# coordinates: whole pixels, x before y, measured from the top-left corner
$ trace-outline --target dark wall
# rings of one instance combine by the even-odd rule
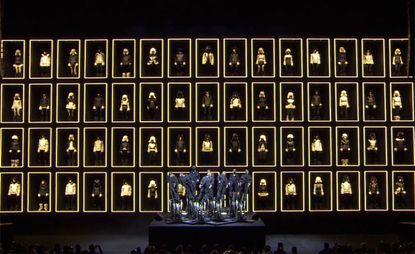
[[[247,1],[212,0],[208,1],[195,0],[191,1],[178,0],[172,1],[118,0],[111,4],[97,0],[76,0],[62,1],[50,0],[28,1],[4,0],[3,37],[8,38],[18,37],[29,38],[36,38],[40,37],[55,38],[72,37],[77,38],[110,37],[159,37],[188,36],[196,37],[213,36],[217,37],[232,36],[254,37],[259,36],[321,36],[333,37],[350,36],[359,38],[368,36],[391,37],[407,36],[407,9],[406,0],[381,1],[377,0],[350,0],[346,1],[326,0],[300,0]],[[377,223],[384,225],[396,225],[396,221],[413,219],[413,214],[388,214],[362,216],[338,214],[323,215],[317,220],[309,214],[286,215],[276,218],[275,214],[262,216],[273,230],[302,230],[307,229],[326,232],[331,223],[344,221],[343,225],[351,225],[358,217],[363,229],[370,231],[378,231]],[[35,218],[28,216],[23,219],[17,215],[3,218],[4,220],[27,222]],[[95,217],[94,223],[108,217],[118,219],[111,216]],[[350,226],[350,230],[360,232],[357,228]],[[413,0],[411,4],[409,12],[413,13]],[[54,220],[59,221],[61,217],[54,215]],[[146,217],[148,222],[151,216],[141,216]]]
[[[104,1],[94,0],[88,0],[54,1],[50,0],[30,1],[21,1],[5,0],[4,5],[3,37],[62,37],[66,36],[75,37],[88,37],[101,36],[105,37],[128,36],[167,36],[182,35],[205,36],[227,36],[292,35],[303,36],[310,35],[335,37],[340,36],[405,36],[407,32],[407,0],[380,1],[376,0],[365,0],[331,1],[327,0],[253,1],[231,1],[223,0],[195,1],[179,0],[155,1],[119,0],[109,4]],[[412,4],[411,11],[413,13],[413,1],[408,1]]]

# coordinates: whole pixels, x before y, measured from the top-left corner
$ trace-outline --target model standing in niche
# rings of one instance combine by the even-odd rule
[[[23,57],[20,49],[16,49],[15,54],[13,66],[15,73],[15,77],[22,77],[23,75],[23,73],[24,59]]]
[[[350,164],[349,163],[351,148],[349,139],[349,135],[346,133],[342,133],[340,143],[340,149],[339,147],[340,153],[340,161],[342,166],[346,166]]]
[[[377,155],[378,150],[376,133],[372,132],[370,132],[369,135],[369,137],[367,141],[368,143],[367,147],[368,155],[368,159],[369,163],[373,163],[376,161]]]
[[[212,154],[213,152],[213,142],[209,133],[206,133],[203,138],[201,151],[202,153],[202,161],[205,163],[209,162]]]
[[[266,57],[264,50],[261,46],[260,48],[258,48],[256,61],[257,69],[257,74],[259,75],[263,75],[265,72],[265,68],[267,64]]]
[[[22,99],[20,95],[20,93],[15,93],[14,95],[12,104],[11,108],[13,115],[13,121],[18,122],[18,121],[22,121],[22,116],[23,106]]]
[[[201,107],[202,105],[202,114],[205,120],[212,120],[213,116],[212,114],[212,110],[214,107],[214,102],[213,98],[208,90],[206,90],[202,98]]]
[[[147,109],[148,114],[150,118],[150,119],[154,119],[159,108],[157,96],[156,96],[155,92],[151,91],[148,96],[147,101],[146,109]]]
[[[49,53],[45,50],[46,51],[43,51],[40,58],[40,62],[39,64],[41,77],[46,77],[51,76],[51,57]]]
[[[123,52],[121,58],[120,66],[121,68],[122,77],[130,77],[131,75],[132,62],[133,60],[131,55],[130,54],[129,49],[125,48],[124,47]]]
[[[121,191],[120,195],[121,199],[121,210],[131,210],[132,196],[132,187],[125,178],[124,180],[123,178],[123,183],[121,187]]]
[[[37,153],[39,165],[44,166],[48,166],[49,162],[49,142],[46,136],[47,135],[41,134],[39,139],[38,142]]]
[[[393,149],[395,152],[402,151],[408,151],[408,149],[406,145],[405,134],[403,131],[399,131],[396,133],[395,140],[395,144]]]
[[[93,184],[92,182],[91,198],[93,210],[102,210],[102,203],[103,193],[101,181],[100,179],[94,179]]]
[[[348,95],[346,90],[342,90],[340,93],[339,100],[339,118],[342,119],[348,119],[350,106],[348,98]]]
[[[404,63],[403,60],[402,54],[400,49],[398,48],[396,48],[394,52],[394,54],[392,58],[392,64],[393,68],[392,71],[395,75],[401,75],[401,70]]]
[[[364,73],[367,75],[369,75],[373,74],[373,67],[375,63],[374,60],[373,56],[371,52],[368,48],[363,56]]]
[[[403,163],[405,160],[406,153],[408,150],[408,149],[405,137],[405,133],[402,131],[398,131],[395,136],[393,149],[396,156],[395,156],[394,160],[395,164],[397,162]]]
[[[346,49],[343,47],[339,47],[337,61],[338,73],[339,75],[343,75],[347,74],[347,68],[349,63],[348,62],[346,53]]]
[[[158,66],[159,64],[157,52],[156,48],[152,47],[151,47],[149,51],[148,61],[147,62],[147,66],[154,67]]]
[[[210,45],[206,45],[205,49],[202,55],[202,65],[208,65],[213,66],[215,63],[215,59],[214,54]]]
[[[211,45],[206,45],[204,50],[202,54],[201,61],[200,73],[203,75],[207,76],[209,75],[213,75],[218,71],[216,70],[215,69],[215,55],[214,53]]]
[[[95,68],[95,72],[96,76],[103,76],[105,72],[105,70],[106,58],[104,52],[100,49],[99,48],[95,54],[94,63]]]
[[[78,76],[79,58],[78,54],[75,48],[72,48],[69,53],[68,63],[67,66],[69,67],[71,76],[74,77]]]
[[[47,181],[43,179],[42,179],[39,185],[38,194],[37,193],[39,207],[38,210],[39,211],[49,211],[49,186]]]
[[[266,91],[260,91],[258,95],[256,108],[258,113],[258,118],[260,119],[264,119],[267,117],[269,109],[268,102],[265,92]]]
[[[181,212],[186,211],[190,216],[194,216],[195,214],[195,209],[198,198],[195,192],[193,192],[190,196],[187,187],[188,188],[192,188],[193,184],[192,186],[190,176],[191,175],[187,174],[180,173],[179,178],[178,177],[179,182],[177,187],[177,191],[180,199],[180,205],[179,203],[180,210]]]
[[[186,114],[184,114],[185,110],[187,106],[186,105],[186,99],[182,90],[178,90],[176,94],[174,108],[176,111],[176,115],[181,118],[185,117]]]
[[[40,119],[42,121],[48,121],[49,119],[50,101],[46,94],[44,93],[43,93],[40,100],[39,105]]]
[[[392,106],[393,120],[400,120],[401,118],[401,114],[400,116],[403,107],[402,102],[401,95],[399,90],[394,90],[392,98]]]
[[[310,55],[310,62],[311,72],[312,76],[313,74],[315,75],[319,73],[319,71],[321,63],[321,57],[319,51],[316,49],[314,49],[312,53]]]
[[[258,194],[257,192],[258,197],[263,198],[267,198],[269,195],[267,184],[267,183],[266,179],[262,178],[263,179],[260,179],[258,190]]]
[[[129,99],[127,94],[123,94],[121,99],[119,111],[123,117],[123,119],[127,120],[129,118],[129,114],[131,110],[130,103]]]
[[[11,140],[9,152],[11,167],[16,167],[20,166],[21,158],[21,146],[18,135],[14,134],[16,135],[12,135]]]
[[[291,75],[293,74],[293,70],[294,64],[293,57],[291,53],[291,49],[289,48],[288,47],[285,51],[285,53],[283,59],[283,66],[285,71],[285,75]]]
[[[176,51],[176,53],[174,59],[174,64],[175,70],[177,75],[183,75],[186,67],[187,65],[186,58],[182,48],[178,48]]]
[[[76,197],[77,193],[77,188],[76,184],[71,177],[68,177],[67,182],[65,186],[65,210],[71,210],[73,211],[77,209]]]
[[[322,161],[323,147],[320,137],[317,135],[316,135],[313,140],[311,146],[312,159],[312,163],[317,165],[321,164]]]
[[[230,141],[229,154],[230,152],[232,162],[235,163],[240,163],[239,159],[242,151],[240,141],[239,136],[237,133],[233,133]]]
[[[258,158],[260,162],[266,162],[268,153],[269,152],[268,147],[267,138],[265,134],[261,134],[258,141],[258,145],[257,150],[258,154]]]
[[[180,165],[184,165],[185,161],[185,156],[187,155],[187,151],[186,144],[184,140],[183,134],[178,134],[174,150],[174,152],[176,156],[176,164]]]
[[[103,121],[105,118],[105,100],[103,96],[99,93],[97,93],[93,100],[92,111],[93,109],[93,119],[96,121]]]
[[[67,111],[68,114],[67,119],[70,121],[75,119],[75,112],[77,107],[76,102],[75,94],[73,92],[69,92],[67,97],[66,102],[67,103],[65,107]]]
[[[407,193],[405,189],[405,182],[403,176],[399,175],[398,177],[397,175],[397,179],[394,186],[394,194],[395,198],[396,208],[405,208],[406,206],[406,201],[405,203]]]
[[[237,91],[233,91],[229,106],[230,110],[230,119],[232,120],[236,120],[240,118],[242,109],[242,101]]]
[[[377,106],[375,94],[374,94],[373,90],[369,90],[368,94],[366,98],[366,103],[365,108],[367,111],[368,118],[371,120],[374,120],[376,115]]]
[[[237,74],[240,64],[240,58],[238,52],[237,47],[232,47],[231,52],[229,56],[229,60],[228,64],[230,71],[231,74]]]
[[[296,151],[296,147],[294,139],[294,135],[291,133],[290,133],[286,136],[285,147],[285,157],[288,165],[294,162],[294,155]]]
[[[150,164],[155,164],[158,153],[158,148],[157,141],[155,136],[150,136],[149,141],[148,139],[147,149],[147,153]]]
[[[315,90],[311,100],[310,106],[311,108],[311,117],[314,119],[320,119],[321,117],[320,110],[321,112],[322,106],[323,106],[321,97],[319,93],[319,90]]]
[[[131,146],[130,144],[128,135],[124,135],[121,142],[119,152],[120,152],[121,160],[121,164],[124,166],[130,165],[130,156],[132,152],[131,151]]]
[[[157,209],[158,205],[158,188],[157,183],[155,180],[151,179],[147,187],[147,196],[146,194],[147,200],[148,206],[149,206],[151,210],[153,210]]]
[[[398,131],[395,138],[394,143],[394,151],[407,151],[408,149],[406,145],[405,135],[404,132],[400,131]]]
[[[21,199],[20,195],[21,193],[21,187],[20,183],[17,178],[18,177],[13,176],[11,182],[10,182],[7,196],[8,198],[9,210],[12,211],[18,211],[20,207],[20,203]]]
[[[95,140],[93,145],[94,163],[95,166],[103,166],[105,158],[104,157],[104,151],[105,147],[104,142],[98,135]]]
[[[287,97],[285,106],[286,114],[286,121],[294,121],[295,119],[295,112],[296,108],[294,96],[294,93],[290,91],[290,92],[287,93]]]
[[[204,68],[205,72],[213,72],[214,70],[215,61],[215,57],[211,46],[207,44],[202,55],[202,67]]]
[[[320,176],[316,176],[313,187],[314,206],[315,209],[320,209],[324,207],[322,207],[325,193],[324,192],[323,181],[321,177]]]
[[[75,135],[71,133],[71,134],[68,135],[67,143],[66,146],[67,166],[76,166],[77,164],[77,143],[75,137]]]
[[[256,205],[259,209],[263,209],[267,210],[267,209],[269,206],[270,199],[269,201],[270,194],[268,190],[268,186],[267,181],[265,178],[261,178],[259,182],[257,192],[257,196],[258,198],[256,202],[258,204]]]
[[[287,182],[285,186],[285,194],[284,192],[286,208],[288,210],[295,210],[297,207],[297,198],[296,185],[293,178],[289,177]]]
[[[341,197],[340,204],[342,209],[351,209],[352,201],[352,194],[353,194],[352,190],[352,186],[350,182],[350,179],[348,175],[344,175],[346,176],[343,176],[340,188],[340,199]]]
[[[380,206],[380,192],[378,180],[376,176],[371,176],[368,185],[368,203],[371,209],[372,208],[379,208]]]
[[[158,189],[157,184],[155,180],[151,180],[150,179],[149,184],[147,188],[148,189],[147,194],[147,198],[151,200],[152,199],[158,199]]]

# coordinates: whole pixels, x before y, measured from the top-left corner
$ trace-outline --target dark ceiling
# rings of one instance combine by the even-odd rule
[[[335,37],[336,36],[405,36],[407,32],[407,1],[411,2],[410,12],[413,12],[413,0],[392,0],[388,1],[370,0],[349,0],[345,1],[331,0],[287,0],[262,1],[242,0],[237,1],[217,0],[203,1],[197,0],[189,1],[179,0],[171,1],[149,0],[117,0],[110,4],[101,0],[81,0],[63,1],[49,0],[27,1],[4,0],[4,24],[3,31],[4,37],[83,37],[100,36],[104,37],[127,36],[232,36],[306,35]]]

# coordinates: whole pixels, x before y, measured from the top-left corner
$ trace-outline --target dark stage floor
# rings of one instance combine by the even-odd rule
[[[48,246],[53,247],[53,242],[57,242],[74,246],[75,244],[79,244],[84,248],[93,243],[101,245],[104,253],[130,253],[131,250],[139,246],[143,249],[147,244],[147,233],[125,234],[117,234],[114,231],[114,234],[82,234],[76,235],[72,234],[68,235],[62,234],[32,235],[20,235],[16,236],[16,240],[20,242],[35,243],[39,243]],[[353,248],[357,248],[362,241],[365,241],[369,247],[376,247],[380,240],[385,240],[391,242],[399,238],[395,235],[370,235],[366,234],[360,235],[353,234],[335,235],[326,235],[280,234],[267,235],[266,242],[275,251],[278,242],[284,243],[284,247],[287,252],[295,245],[301,254],[310,253],[318,253],[323,247],[323,243],[328,242],[331,246],[335,243],[342,244],[351,244]]]
[[[89,220],[82,217],[73,217],[63,216],[58,220],[49,221],[47,220],[39,220],[34,217],[25,221],[18,222],[14,231],[14,236],[16,241],[32,244],[37,243],[50,247],[57,243],[64,245],[72,245],[79,244],[84,248],[92,243],[101,245],[105,253],[130,253],[131,250],[139,246],[143,249],[148,243],[148,227],[154,218],[147,216],[132,216],[126,215],[118,218],[112,217],[104,217],[100,220]],[[369,247],[375,247],[380,240],[391,242],[398,239],[398,234],[292,234],[285,234],[283,232],[276,234],[267,234],[265,242],[275,250],[278,242],[283,242],[286,250],[291,250],[291,246],[296,246],[300,253],[318,253],[322,248],[324,242],[328,242],[331,246],[335,243],[342,244],[351,244],[355,249],[363,240],[367,243]],[[30,223],[30,227],[24,226]]]

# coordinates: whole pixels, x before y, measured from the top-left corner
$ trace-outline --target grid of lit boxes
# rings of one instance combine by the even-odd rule
[[[412,76],[406,72],[408,39],[396,38],[179,38],[158,39],[71,39],[1,40],[2,79],[0,93],[1,108],[0,117],[0,213],[43,212],[159,212],[167,210],[168,197],[164,179],[171,172],[188,172],[193,165],[204,175],[208,169],[218,173],[222,171],[231,172],[235,167],[241,174],[246,168],[253,174],[252,194],[249,198],[249,210],[256,212],[415,211],[414,85]],[[127,160],[119,150],[124,136],[128,136],[130,153]],[[311,148],[317,135],[320,139],[324,151],[317,158]],[[41,201],[38,195],[42,179],[48,183],[48,196]],[[399,91],[402,107],[397,118],[393,98],[395,91]],[[324,195],[317,198],[314,187],[317,176],[322,180]],[[11,150],[12,136],[17,136],[21,152],[17,156]],[[203,140],[208,134],[213,150],[208,154],[202,151]],[[346,133],[348,137],[349,154],[344,158],[341,138]],[[287,184],[292,180],[296,187],[296,197],[287,197]],[[261,135],[266,137],[267,155],[258,152]],[[42,113],[39,107],[44,94],[49,100],[50,108]],[[43,136],[48,142],[48,151],[39,153],[39,140]],[[21,109],[17,116],[13,105],[16,93],[21,97]],[[13,178],[20,187],[19,195],[9,195]],[[179,157],[175,149],[180,136],[186,149]],[[370,193],[370,180],[376,177],[379,194]],[[208,109],[202,107],[202,102],[207,91],[213,105]],[[123,94],[128,96],[129,112],[121,112]],[[127,71],[122,62],[126,49],[132,62]],[[75,51],[77,56],[76,72],[70,64],[70,51]],[[265,94],[267,109],[258,109],[260,93]],[[148,110],[150,93],[157,99],[155,110]],[[150,154],[148,146],[151,139],[157,142],[157,153]],[[402,63],[399,67],[394,61],[397,47],[401,50]],[[99,136],[104,152],[94,153],[94,145]],[[103,107],[98,114],[94,110],[97,94],[101,95],[100,102]],[[93,196],[95,180],[100,182],[101,197]],[[342,187],[346,178],[352,191],[350,195],[344,195]],[[68,157],[68,143],[70,134],[73,138],[72,146],[77,150]],[[321,108],[313,108],[316,91],[320,94]],[[396,192],[401,178],[404,183],[405,196]],[[376,153],[369,148],[372,135],[376,135]],[[66,195],[69,179],[73,184],[74,196]],[[239,100],[238,110],[230,106],[236,93]],[[50,65],[43,66],[42,54],[50,56]],[[368,98],[373,93],[377,109],[372,109]],[[122,196],[123,184],[129,185],[130,195]],[[236,135],[239,147],[236,153],[231,149]],[[339,106],[344,100],[343,91],[347,93],[348,107]],[[266,64],[257,59],[261,50],[266,58]],[[177,98],[184,102],[185,107],[177,108]],[[287,143],[291,142],[295,149],[287,152]],[[405,138],[404,144],[397,144],[397,138]],[[70,94],[73,107],[68,108]],[[39,210],[39,203],[48,204]],[[291,103],[295,109],[286,106]]]

